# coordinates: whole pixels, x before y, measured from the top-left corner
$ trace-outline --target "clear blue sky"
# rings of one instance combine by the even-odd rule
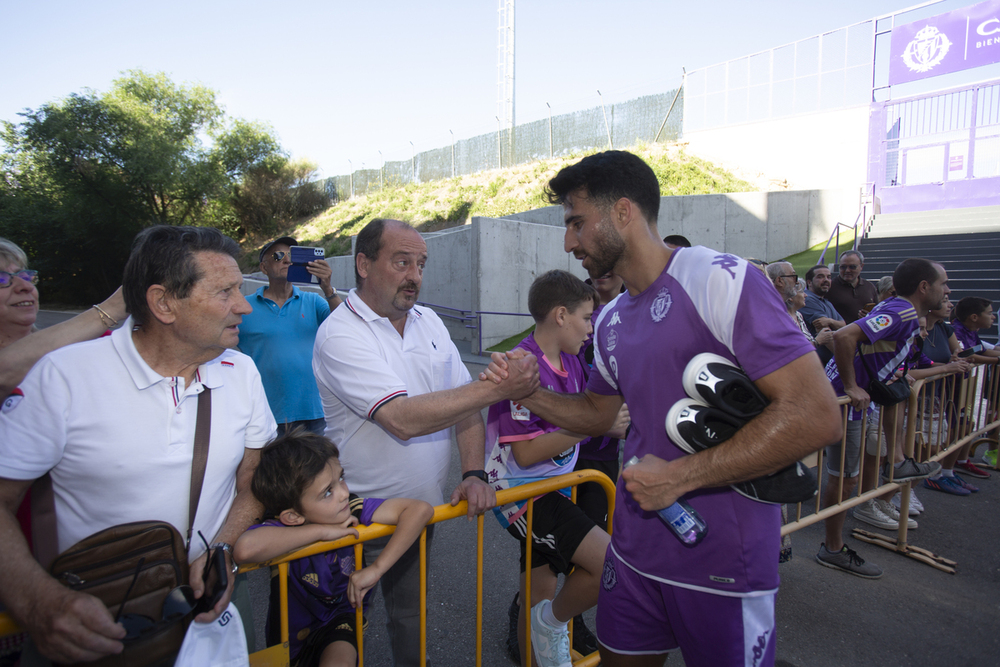
[[[379,166],[379,149],[387,160],[409,159],[412,140],[418,152],[451,143],[451,129],[459,140],[497,129],[497,1],[493,0],[370,1],[308,0],[290,2],[181,0],[159,3],[116,0],[66,1],[0,0],[4,34],[0,44],[0,119],[18,121],[17,113],[89,88],[104,92],[121,71],[136,68],[165,72],[176,82],[200,83],[215,90],[229,115],[271,123],[286,150],[317,163],[325,176],[347,173],[349,158],[355,168]],[[720,0],[696,3],[676,0],[516,0],[516,121],[520,123],[547,117],[546,101],[556,114],[599,105],[598,88],[607,104],[672,89],[680,83],[682,66],[692,70],[824,32],[911,6],[904,0],[841,0],[834,2],[791,0]],[[949,0],[922,13],[935,14],[966,5]]]

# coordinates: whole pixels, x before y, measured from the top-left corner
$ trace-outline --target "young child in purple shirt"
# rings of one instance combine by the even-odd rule
[[[980,338],[979,331],[991,328],[995,320],[992,302],[982,297],[971,296],[962,298],[955,307],[953,325],[956,337],[966,350],[980,343],[984,349],[968,358],[970,362],[993,365],[1000,363],[1000,350]],[[987,478],[989,474],[972,464],[968,456],[969,452],[963,452],[963,458],[956,464],[960,471],[971,472],[974,477]],[[993,468],[997,468],[997,448],[989,446],[982,456],[982,462]]]
[[[570,501],[567,489],[534,499],[531,584],[532,643],[539,664],[565,664],[569,657],[568,620],[596,604],[602,565],[609,537],[585,512]],[[591,317],[597,299],[594,289],[568,272],[556,270],[540,275],[530,287],[528,305],[536,324],[535,331],[517,345],[538,357],[541,386],[558,393],[579,393],[586,387],[586,375],[578,353],[592,332]],[[485,472],[496,491],[573,471],[583,435],[560,429],[515,402],[505,401],[490,407],[487,425],[487,443],[493,443],[486,456]],[[526,599],[526,501],[518,501],[493,510],[501,524],[521,544],[520,600]],[[518,635],[524,664],[524,604],[518,613]],[[564,586],[556,596],[557,574],[567,574]]]
[[[321,541],[331,541],[359,533],[354,526],[374,522],[398,526],[396,531],[374,563],[355,572],[354,547],[346,547],[290,562],[288,614],[291,665],[304,667],[357,665],[355,610],[359,604],[367,605],[367,595],[381,577],[415,541],[433,514],[433,508],[425,501],[406,499],[363,499],[349,493],[337,448],[330,440],[299,428],[279,437],[264,447],[250,487],[255,497],[263,504],[265,521],[251,527],[237,541],[233,555],[237,562],[261,562]]]

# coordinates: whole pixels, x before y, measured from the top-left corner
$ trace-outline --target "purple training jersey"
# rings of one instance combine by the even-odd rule
[[[913,305],[905,299],[893,297],[879,303],[866,317],[854,321],[867,338],[869,343],[861,342],[860,349],[867,364],[877,375],[880,380],[885,381],[908,359],[919,335],[919,318]],[[835,357],[829,361],[826,367],[826,373],[838,397],[846,395]],[[866,388],[871,380],[859,354],[855,353],[853,365],[857,387]],[[861,420],[863,413],[853,408],[849,410],[849,420]]]
[[[617,461],[618,453],[619,439],[605,436],[595,436],[581,442],[579,450],[579,458],[584,460],[607,461]],[[589,378],[590,368],[590,363],[586,358],[586,353],[589,348],[592,356],[593,335],[591,335],[581,349],[579,356]],[[601,313],[608,304],[601,304],[594,309],[591,320],[596,332],[596,324]]]
[[[815,350],[789,316],[776,290],[761,271],[735,256],[699,246],[675,249],[664,271],[648,288],[638,295],[622,294],[605,309],[597,326],[594,365],[588,388],[598,394],[620,394],[629,407],[633,427],[624,445],[624,459],[652,454],[669,461],[687,455],[669,439],[665,429],[666,414],[676,402],[686,397],[681,380],[688,362],[699,353],[712,352],[741,365],[754,381]],[[640,574],[670,584],[732,596],[776,590],[781,517],[779,506],[752,501],[727,487],[700,489],[684,496],[708,523],[708,535],[694,548],[684,546],[653,512],[644,512],[618,480],[611,546],[618,558]]]
[[[484,468],[490,482],[497,491],[573,471],[578,456],[579,444],[574,445],[557,456],[524,468],[518,465],[511,450],[511,443],[532,439],[560,429],[517,403],[509,400],[496,403],[490,407],[487,424],[487,440],[488,446]],[[586,375],[578,356],[561,353],[562,371],[555,369],[536,343],[532,333],[516,346],[537,356],[541,386],[558,393],[580,393],[586,385]],[[494,514],[505,529],[526,511],[526,500],[494,508]]]
[[[355,570],[354,546],[349,546],[293,561],[289,564],[288,609],[290,659],[294,661],[303,643],[310,633],[328,623],[340,615],[355,612],[347,596],[347,590],[350,576]],[[350,500],[351,513],[363,525],[369,525],[376,510],[384,501],[380,499],[361,498],[351,493]],[[250,527],[251,530],[263,526],[287,527],[278,520],[272,519]],[[366,607],[372,591],[363,599]]]

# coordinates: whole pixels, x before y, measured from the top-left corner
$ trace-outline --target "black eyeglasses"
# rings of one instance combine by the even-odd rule
[[[780,274],[779,277],[782,278],[791,278],[797,281],[798,279],[798,275],[794,273],[792,274]]]
[[[859,268],[859,264],[840,264],[839,266],[840,270],[855,270]]]
[[[280,261],[284,259],[290,253],[285,251],[277,251],[271,254],[271,258],[275,261]]]
[[[0,271],[0,289],[12,286],[14,277],[17,277],[34,285],[38,284],[38,271],[34,270],[23,269],[19,271],[13,272]]]
[[[136,613],[124,613],[126,603],[131,594],[145,561],[144,557],[138,561],[134,575],[114,621],[122,624],[126,631],[126,635],[122,641],[127,644],[141,639],[159,631],[167,626],[179,621],[195,611],[200,601],[195,599],[193,588],[188,585],[178,586],[169,592],[163,603],[159,620],[154,620],[152,617]]]

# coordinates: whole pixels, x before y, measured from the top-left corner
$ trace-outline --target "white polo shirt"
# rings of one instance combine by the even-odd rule
[[[404,497],[420,499],[435,505],[443,503],[443,489],[450,461],[451,428],[405,441],[394,437],[372,419],[376,411],[392,399],[454,388],[470,382],[471,377],[440,318],[431,309],[415,306],[408,312],[402,338],[388,318],[379,316],[357,295],[356,290],[351,290],[342,308],[335,309],[319,328],[314,346],[313,365],[327,424],[326,434],[340,449],[341,461],[349,488],[361,496],[389,498]]]
[[[206,385],[212,389],[212,414],[209,458],[194,527],[211,542],[223,524],[235,497],[236,471],[246,448],[259,448],[275,436],[276,427],[256,368],[249,356],[230,350],[198,368],[192,385],[185,387],[183,378],[160,377],[139,355],[132,340],[132,318],[110,336],[65,347],[42,358],[3,406],[0,416],[0,478],[32,480],[52,471],[60,552],[93,533],[120,523],[149,520],[165,520],[186,534],[198,395]],[[205,550],[195,531],[189,556],[193,560]]]

